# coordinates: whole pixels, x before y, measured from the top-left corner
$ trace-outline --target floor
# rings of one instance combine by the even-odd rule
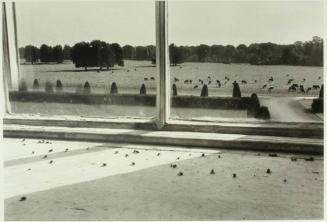
[[[163,220],[209,220],[312,219],[323,219],[323,156],[315,156],[284,154],[271,155],[271,153],[246,152],[238,151],[201,149],[182,147],[119,144],[27,139],[13,139],[5,138],[4,143],[4,172],[5,220]]]

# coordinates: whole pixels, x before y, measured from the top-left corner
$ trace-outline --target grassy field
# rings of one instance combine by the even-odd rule
[[[253,93],[257,93],[262,104],[268,107],[271,113],[271,121],[311,122],[322,121],[322,115],[318,116],[308,112],[313,97],[317,97],[320,89],[312,90],[308,93],[294,92],[288,93],[288,79],[294,78],[293,83],[304,86],[305,90],[313,85],[321,85],[323,81],[323,69],[319,67],[287,66],[254,66],[246,64],[193,63],[184,63],[178,66],[170,67],[171,77],[171,84],[176,83],[179,95],[200,95],[202,85],[199,80],[208,85],[209,91],[209,96],[232,96],[233,81],[237,81],[240,85],[242,96],[248,96]],[[119,93],[133,93],[138,94],[142,84],[146,85],[148,94],[156,94],[157,75],[156,67],[148,61],[135,61],[127,60],[124,67],[114,67],[109,70],[104,70],[100,72],[93,67],[86,71],[82,68],[77,70],[71,62],[61,64],[21,65],[20,70],[21,75],[27,83],[29,90],[32,90],[33,81],[36,77],[41,85],[39,90],[44,91],[45,82],[50,81],[55,85],[57,80],[61,80],[65,92],[75,92],[78,85],[83,85],[87,80],[90,84],[92,93],[103,93],[109,91],[112,81],[117,83]],[[22,103],[12,102],[13,112],[47,115],[70,115],[106,117],[128,116],[147,117],[155,117],[156,107],[103,105],[65,104],[53,104]],[[246,111],[202,109],[173,108],[170,115],[175,118],[210,120],[222,120],[227,119],[235,121],[250,120],[247,116]],[[270,92],[266,88],[274,87]],[[241,84],[242,80],[246,81],[246,84]],[[222,84],[218,87],[217,80]],[[273,81],[268,80],[273,76]],[[229,78],[228,82],[225,77]]]
[[[235,81],[239,82],[242,93],[249,94],[254,92],[260,95],[276,95],[287,94],[287,96],[307,96],[318,95],[319,90],[312,90],[308,94],[298,93],[288,93],[288,89],[290,85],[287,84],[290,78],[294,79],[293,83],[304,86],[305,90],[313,85],[320,85],[323,81],[323,71],[322,67],[284,66],[254,66],[247,64],[233,64],[207,63],[184,63],[178,66],[170,67],[171,77],[171,84],[174,82],[177,86],[179,93],[186,95],[199,95],[202,87],[199,79],[203,80],[204,84],[208,84],[209,90],[209,96],[231,95],[233,86],[232,82]],[[61,64],[25,65],[21,65],[21,75],[27,82],[31,89],[34,78],[38,78],[42,89],[46,81],[50,81],[54,83],[59,79],[63,83],[65,91],[74,91],[78,84],[84,84],[87,80],[91,85],[93,93],[103,93],[106,89],[110,88],[112,82],[116,82],[120,93],[138,93],[143,82],[150,93],[155,93],[157,74],[156,67],[149,61],[137,61],[127,60],[124,67],[115,67],[110,70],[106,70],[99,72],[94,67],[85,72],[83,68],[77,69],[72,63],[68,62]],[[270,92],[266,89],[272,86],[274,89]],[[186,80],[192,80],[191,84],[184,83]],[[221,87],[218,87],[217,80],[221,82]],[[246,80],[247,84],[241,84],[242,80]],[[268,81],[270,77],[273,77],[274,81]],[[265,85],[267,85],[265,89],[261,89]],[[226,81],[225,77],[231,80]],[[174,81],[177,77],[178,82]],[[208,83],[211,78],[211,84]]]

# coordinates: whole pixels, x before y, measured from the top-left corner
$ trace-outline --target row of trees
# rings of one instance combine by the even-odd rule
[[[323,41],[320,37],[314,36],[311,41],[303,42],[298,41],[293,44],[285,45],[280,45],[272,43],[259,43],[251,44],[248,46],[241,44],[236,47],[229,45],[225,46],[219,45],[214,45],[210,46],[202,44],[198,46],[181,46],[177,47],[173,44],[169,46],[170,52],[170,58],[173,64],[175,63],[188,62],[207,62],[230,63],[249,63],[253,65],[293,65],[316,66],[323,66]]]
[[[24,58],[26,62],[35,63],[35,62],[48,63],[52,62],[61,63],[65,60],[72,60],[76,68],[83,67],[86,71],[88,67],[100,67],[101,71],[103,66],[108,69],[116,64],[120,66],[124,65],[123,55],[123,51],[120,45],[116,43],[110,44],[99,40],[95,40],[89,43],[87,42],[81,42],[77,43],[72,47],[65,45],[63,49],[61,45],[57,45],[53,47],[43,44],[38,48],[32,45],[28,45],[24,47],[19,48],[19,52],[20,58]]]
[[[294,65],[319,66],[323,66],[323,39],[315,35],[311,41],[304,42],[298,41],[293,44],[285,45],[280,45],[272,43],[255,43],[248,46],[241,44],[236,47],[232,45],[214,45],[210,46],[203,44],[196,46],[177,46],[174,44],[169,45],[170,59],[173,66],[185,62],[206,62],[229,63],[249,63],[255,65]],[[147,60],[155,62],[156,53],[156,49],[154,45],[144,46],[136,46],[126,45],[122,47],[117,43],[109,44],[99,40],[95,40],[90,43],[84,42],[77,43],[72,47],[65,45],[63,49],[60,45],[52,47],[44,44],[39,48],[30,45],[19,49],[21,58],[25,58],[27,62],[35,62],[39,59],[42,62],[55,62],[59,63],[67,59],[71,59],[75,63],[76,67],[83,67],[87,70],[87,67],[112,67],[114,64],[123,65],[123,59],[140,60]]]
[[[311,41],[302,42],[298,41],[293,44],[285,45],[280,45],[272,43],[255,43],[248,46],[241,44],[236,47],[232,45],[214,45],[210,46],[203,44],[196,46],[177,46],[174,44],[169,45],[170,59],[172,65],[176,65],[183,62],[206,62],[229,63],[249,63],[253,65],[293,65],[316,66],[323,66],[323,39],[317,36],[314,36]],[[124,58],[128,59],[143,60],[155,60],[155,46],[140,46],[134,47],[130,45],[124,45],[123,50]]]
[[[32,45],[28,45],[24,47],[19,48],[19,54],[20,58],[24,58],[26,62],[31,62],[32,64],[38,61],[42,62],[43,63],[47,63],[51,62],[62,63],[64,60],[71,59],[71,47],[67,45],[65,45],[63,49],[61,45],[57,45],[53,47],[49,46],[45,44],[42,44],[40,48],[38,48]]]

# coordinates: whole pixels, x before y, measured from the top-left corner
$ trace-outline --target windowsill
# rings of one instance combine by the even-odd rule
[[[127,128],[94,128],[78,127],[30,125],[10,124],[4,124],[4,137],[44,139],[67,140],[113,143],[142,144],[150,144],[156,146],[160,145],[169,146],[185,146],[190,148],[199,147],[224,149],[245,150],[253,150],[296,153],[296,152],[318,154],[323,154],[323,140],[315,138],[302,138],[274,136],[254,135],[212,132],[184,131],[179,131],[171,129],[164,131]]]
[[[252,121],[237,122],[227,121],[216,122],[204,121],[171,119],[160,131],[174,131],[195,132],[218,133],[226,133],[250,135],[279,136],[305,138],[323,138],[323,123],[315,122],[305,122],[301,123],[295,122]],[[93,117],[71,116],[49,116],[41,115],[19,114],[5,114],[3,121],[4,125],[16,124],[20,125],[41,126],[56,126],[67,127],[90,128],[103,128],[126,129],[149,130],[154,131],[158,130],[156,126],[154,118],[121,117]]]

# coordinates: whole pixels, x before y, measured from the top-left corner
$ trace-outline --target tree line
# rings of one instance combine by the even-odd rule
[[[210,45],[201,44],[197,46],[177,46],[174,44],[169,44],[170,61],[173,66],[185,62],[196,62],[233,63],[248,63],[254,65],[292,65],[315,66],[323,66],[323,39],[315,35],[311,41],[302,42],[298,41],[292,44],[283,45],[272,43],[253,43],[248,46],[241,44],[236,47],[232,45]],[[87,70],[87,67],[104,67],[108,68],[116,65],[124,66],[124,59],[137,60],[148,60],[155,64],[156,52],[156,48],[154,45],[142,46],[136,46],[126,45],[122,47],[117,43],[110,44],[99,40],[95,40],[89,43],[87,42],[80,42],[71,47],[67,45],[62,48],[59,44],[53,47],[43,44],[40,48],[30,45],[19,49],[20,57],[31,63],[38,61],[46,63],[51,62],[61,63],[65,60],[72,60],[76,67],[83,67]]]
[[[214,45],[210,46],[203,44],[196,46],[176,46],[172,43],[169,48],[171,63],[176,64],[183,62],[207,62],[224,63],[228,64],[231,63],[248,63],[254,65],[291,65],[314,66],[323,66],[323,39],[317,36],[314,36],[311,41],[302,42],[298,41],[293,44],[282,45],[271,43],[255,43],[248,46],[241,44],[236,47],[232,45]]]
[[[100,67],[100,71],[104,66],[108,69],[116,64],[120,66],[124,66],[124,62],[123,53],[122,47],[117,43],[110,44],[103,41],[98,40],[94,40],[90,42],[80,42],[71,47],[69,45],[65,45],[62,49],[62,45],[57,45],[53,47],[43,44],[39,48],[32,45],[28,45],[24,47],[19,48],[19,54],[20,58],[24,58],[26,62],[33,64],[37,62],[46,63],[63,63],[64,60],[70,60],[74,63],[76,68],[83,67],[86,71],[88,67]]]
[[[52,62],[61,63],[66,59],[70,59],[71,47],[67,45],[65,45],[63,49],[61,45],[57,45],[53,47],[49,46],[45,44],[42,44],[39,49],[38,47],[32,45],[28,45],[24,47],[19,48],[19,56],[20,58],[24,58],[26,62],[29,62],[33,64],[38,61],[42,62],[43,63],[47,63]]]

